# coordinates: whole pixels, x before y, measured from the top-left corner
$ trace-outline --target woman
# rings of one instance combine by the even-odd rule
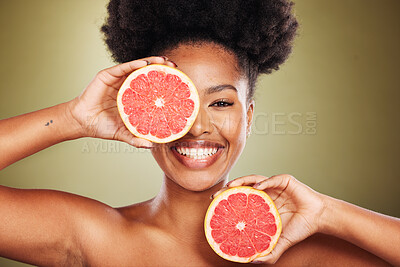
[[[1,121],[0,125],[2,154],[0,164],[3,168],[29,155],[60,142],[88,136],[122,141],[134,146],[148,148],[165,174],[160,194],[148,201],[121,208],[113,208],[94,200],[66,193],[46,190],[21,190],[0,186],[0,256],[42,266],[230,266],[235,264],[224,260],[214,253],[205,239],[203,231],[203,219],[212,195],[220,192],[228,181],[228,174],[242,152],[251,126],[254,109],[253,97],[255,80],[260,73],[267,73],[279,66],[288,56],[297,24],[291,12],[291,4],[285,1],[262,1],[253,5],[230,1],[208,7],[200,1],[163,6],[159,1],[120,1],[112,0],[109,5],[109,18],[103,29],[107,43],[116,61],[124,63],[99,72],[80,96],[71,101],[46,109]],[[256,260],[261,263],[291,266],[329,264],[370,266],[400,265],[399,254],[387,244],[399,248],[400,220],[371,212],[315,192],[288,174],[269,177],[251,175],[236,179],[227,186],[251,185],[270,194],[279,208],[283,222],[283,232],[277,246],[270,255]],[[136,138],[129,133],[119,118],[115,101],[118,88],[129,73],[148,64],[156,63],[179,68],[192,79],[199,91],[201,107],[198,118],[186,136],[172,143],[160,145]],[[203,165],[192,162],[176,155],[177,148],[187,145],[194,148],[218,148],[217,154]],[[51,120],[51,124],[45,127],[42,122]],[[221,14],[223,9],[223,18],[212,13]]]

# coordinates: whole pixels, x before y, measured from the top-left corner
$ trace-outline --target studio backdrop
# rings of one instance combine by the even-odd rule
[[[400,92],[399,83],[400,63],[400,0],[296,0],[294,9],[301,27],[291,56],[279,71],[261,77],[258,82],[253,127],[244,152],[231,174],[230,179],[245,175],[258,174],[267,176],[283,173],[289,173],[319,192],[389,215],[400,217],[400,144],[399,140],[400,124],[399,120]],[[98,71],[113,65],[99,30],[106,16],[106,0],[35,0],[0,0],[0,120],[68,101],[80,94]],[[163,174],[148,151],[134,148],[123,143],[85,138],[59,144],[20,161],[0,171],[0,185],[22,188],[43,188],[61,190],[96,199],[115,207],[147,200],[157,194]],[[21,264],[0,258],[0,266],[28,266]]]

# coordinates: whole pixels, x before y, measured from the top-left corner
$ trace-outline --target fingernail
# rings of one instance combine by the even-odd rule
[[[168,61],[168,58],[165,56],[160,56],[166,61]]]
[[[150,61],[146,60],[144,60],[148,63],[146,64],[149,65],[152,63]]]
[[[174,64],[176,68],[177,67],[179,66],[174,62],[170,60],[170,62]]]
[[[260,186],[260,183],[257,183],[252,186],[255,188]]]
[[[221,190],[220,190],[216,192],[209,198],[214,199],[220,192],[221,194]]]

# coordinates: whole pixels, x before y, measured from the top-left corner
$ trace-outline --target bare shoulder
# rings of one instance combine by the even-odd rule
[[[284,253],[278,261],[276,265],[287,266],[364,266],[391,266],[391,265],[374,255],[344,240],[332,236],[321,234],[316,234],[312,236],[294,246]]]
[[[115,208],[94,199],[69,193],[56,191],[49,191],[44,193],[54,200],[54,201],[65,206],[62,212],[72,218],[69,220],[73,225],[75,239],[77,245],[73,254],[78,255],[79,264],[92,266],[111,266],[122,259],[131,260],[132,256],[145,252],[141,250],[141,238],[146,229],[141,222],[142,215],[145,214],[145,208],[144,202],[125,207]]]
[[[106,226],[117,225],[123,221],[122,216],[114,209],[105,204],[92,199],[69,193],[54,190],[32,189],[19,189],[0,186],[0,255],[9,258],[37,265],[60,265],[61,263],[72,262],[77,266],[83,261],[84,249],[89,240],[97,233],[106,232]]]
[[[52,224],[54,228],[60,228],[67,224],[71,226],[70,230],[74,229],[80,231],[95,227],[97,225],[105,225],[111,223],[122,222],[123,218],[116,208],[115,209],[106,204],[91,198],[86,197],[71,193],[56,190],[40,189],[21,189],[1,187],[0,190],[2,203],[7,203],[15,208],[39,219],[38,223],[44,223],[48,222]]]

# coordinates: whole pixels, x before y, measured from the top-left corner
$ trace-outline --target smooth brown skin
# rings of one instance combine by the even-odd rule
[[[113,208],[94,200],[62,192],[46,190],[23,190],[0,186],[0,256],[43,266],[230,266],[243,265],[224,260],[214,253],[205,239],[203,225],[205,213],[211,201],[210,196],[222,188],[228,181],[228,173],[242,152],[251,123],[255,103],[246,99],[246,81],[238,72],[235,57],[217,46],[209,44],[194,47],[183,45],[164,54],[178,64],[179,68],[191,77],[199,91],[201,102],[201,110],[195,123],[184,139],[193,140],[212,140],[225,144],[223,159],[208,169],[194,172],[175,162],[166,145],[153,145],[149,142],[134,137],[127,131],[118,115],[115,101],[118,88],[129,73],[149,62],[174,66],[171,62],[159,57],[152,57],[123,64],[99,72],[82,94],[72,101],[39,111],[0,121],[0,169],[42,149],[60,142],[87,136],[123,141],[139,147],[152,147],[152,153],[165,174],[159,194],[153,199],[127,207]],[[273,198],[282,216],[283,226],[282,237],[273,252],[265,258],[259,260],[279,266],[389,266],[372,252],[395,265],[400,264],[396,250],[400,247],[400,224],[398,219],[370,212],[344,202],[333,199],[313,191],[289,175],[280,175],[269,178],[252,175],[233,180],[228,186],[253,185],[259,182],[259,189],[264,190]],[[227,89],[211,94],[205,93],[208,87],[222,84],[231,84],[238,90]],[[212,104],[222,99],[232,101],[234,105],[227,107],[217,107]],[[50,127],[44,127],[42,122],[52,118],[54,122]]]

